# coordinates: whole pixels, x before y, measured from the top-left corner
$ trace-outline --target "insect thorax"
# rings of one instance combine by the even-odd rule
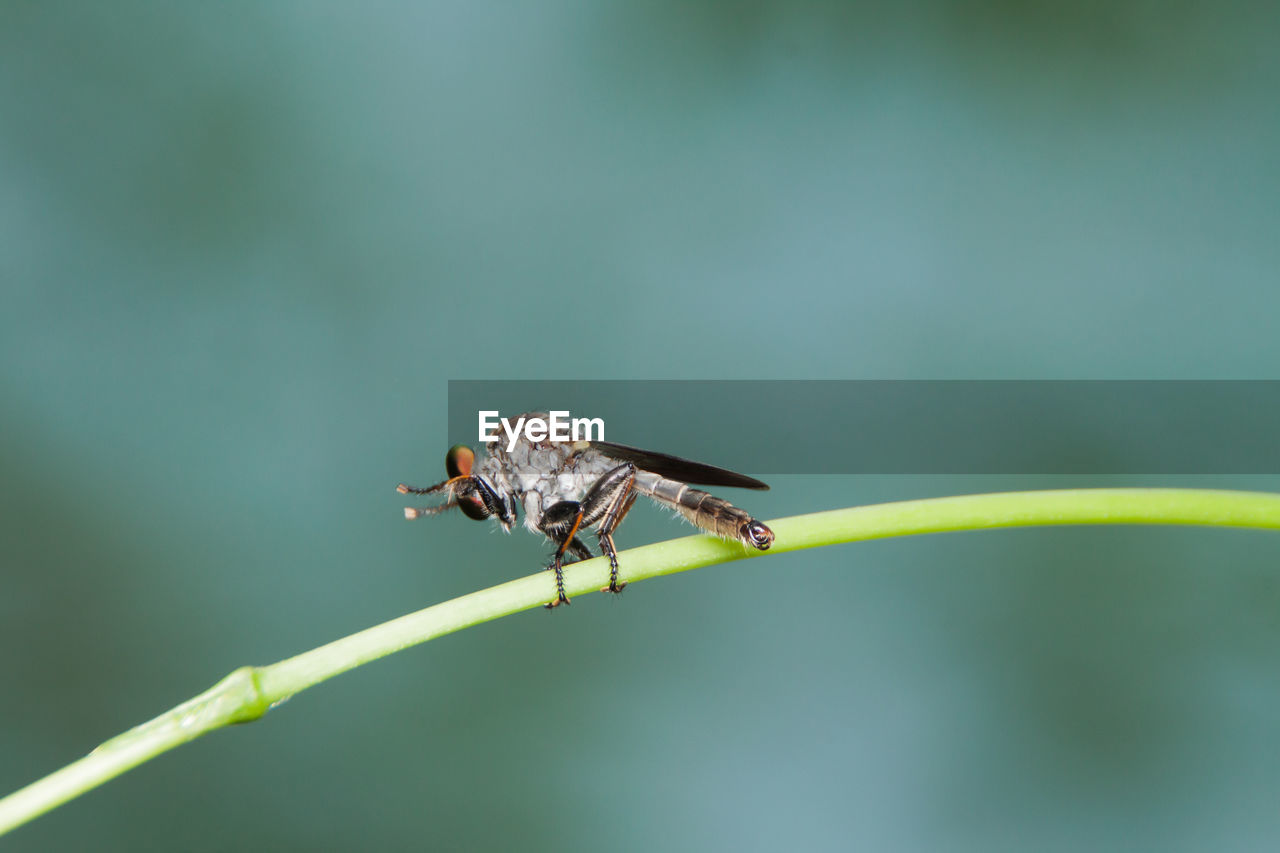
[[[488,455],[476,468],[479,474],[489,480],[503,496],[513,495],[525,511],[525,526],[538,533],[544,509],[562,500],[580,501],[599,478],[620,463],[589,449],[576,448],[572,443],[544,441],[532,442],[521,436],[509,452],[504,440],[488,444]]]

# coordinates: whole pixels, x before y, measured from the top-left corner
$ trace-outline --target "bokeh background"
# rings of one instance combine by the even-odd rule
[[[0,6],[0,790],[14,790],[206,687],[239,664],[271,662],[408,611],[537,569],[545,548],[531,535],[498,536],[460,516],[406,525],[395,483],[437,478],[444,450],[448,378],[1275,378],[1280,257],[1280,18],[1273,3],[948,2],[114,3],[9,1]],[[587,595],[566,611],[524,613],[398,654],[304,693],[256,724],[214,734],[150,763],[4,838],[5,850],[826,849],[1273,849],[1280,829],[1280,537],[1245,530],[1063,529],[959,534],[834,548],[728,565],[632,586],[619,601]],[[1153,482],[1280,489],[1277,478],[791,477],[748,503],[763,518],[874,501],[1008,488]],[[624,546],[689,532],[649,507],[628,518]],[[858,438],[833,428],[797,455]]]

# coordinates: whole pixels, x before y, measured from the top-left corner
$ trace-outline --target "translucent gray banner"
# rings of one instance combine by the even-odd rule
[[[466,380],[449,382],[449,442],[479,446],[479,411],[499,411],[504,418],[531,411],[566,411],[574,417],[603,419],[606,440],[672,454],[752,474],[1280,474],[1280,381],[634,381],[514,381]]]

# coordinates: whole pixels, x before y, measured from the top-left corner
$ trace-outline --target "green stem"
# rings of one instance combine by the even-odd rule
[[[272,665],[237,669],[209,690],[158,717],[103,744],[87,756],[0,800],[0,835],[170,749],[225,725],[257,719],[273,706],[307,688],[367,662],[454,631],[541,605],[555,596],[551,576],[543,572],[447,601],[368,629]],[[1195,525],[1280,529],[1280,495],[1268,493],[1166,489],[1095,489],[989,494],[909,501],[830,511],[769,522],[777,537],[768,555],[832,544],[914,534],[1021,526],[1085,524],[1140,524]],[[622,580],[630,582],[762,554],[736,543],[698,535],[633,549],[620,554]],[[608,583],[608,565],[599,558],[572,565],[565,573],[565,588],[570,597],[594,591]]]

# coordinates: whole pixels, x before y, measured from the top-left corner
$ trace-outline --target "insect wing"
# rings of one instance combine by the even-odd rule
[[[590,447],[611,458],[634,463],[637,467],[669,479],[696,485],[730,487],[760,490],[769,490],[768,485],[751,477],[721,468],[662,453],[644,450],[610,442],[592,441]]]

